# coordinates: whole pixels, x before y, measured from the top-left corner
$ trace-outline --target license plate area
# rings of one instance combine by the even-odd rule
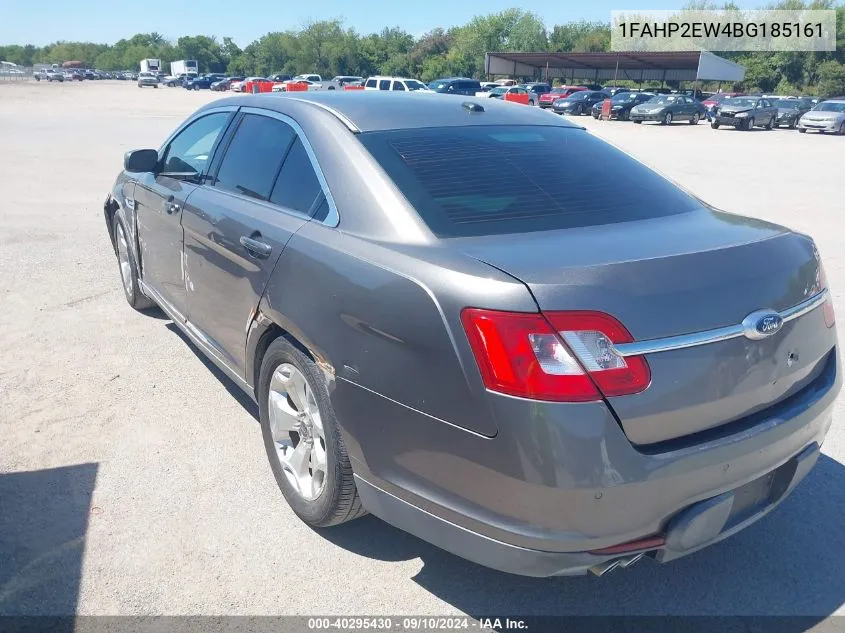
[[[783,494],[794,476],[797,464],[795,459],[791,459],[776,469],[734,490],[733,494],[734,500],[728,521],[729,525],[738,524],[761,511],[767,506],[778,500]]]

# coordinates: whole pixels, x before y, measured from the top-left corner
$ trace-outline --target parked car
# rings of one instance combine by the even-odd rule
[[[191,90],[210,89],[211,84],[226,78],[223,74],[206,74],[194,78],[185,80],[182,85],[186,90]]]
[[[173,76],[167,76],[159,82],[168,87],[174,87],[183,86],[184,82],[188,80],[189,76],[186,74],[181,74]]]
[[[210,90],[215,91],[225,91],[229,90],[232,83],[235,82],[239,82],[245,79],[242,77],[226,77],[210,85]]]
[[[137,310],[157,304],[191,343],[258,404],[261,431],[273,474],[292,510],[308,525],[326,527],[352,520],[367,511],[444,549],[497,569],[536,576],[605,572],[649,557],[663,563],[699,550],[755,522],[780,503],[810,471],[820,454],[842,380],[831,292],[813,239],[769,222],[718,212],[588,131],[534,109],[499,102],[362,93],[305,93],[295,100],[262,95],[209,103],[188,118],[159,148],[129,151],[103,209],[127,302]],[[800,541],[800,523],[790,539]]]
[[[66,73],[66,79],[73,81],[83,81],[85,77],[82,71],[78,70],[71,70]]]
[[[159,81],[158,77],[154,74],[150,72],[141,72],[138,77],[137,84],[139,88],[150,86],[157,88],[159,87]]]
[[[494,82],[480,82],[481,91],[483,92],[487,92],[495,88],[500,86]]]
[[[529,97],[529,104],[535,106],[539,105],[539,99],[541,95],[550,92],[552,88],[550,84],[543,82],[530,82],[532,83],[522,84],[522,86],[528,91]]]
[[[242,92],[246,83],[252,81],[252,82],[259,81],[265,81],[267,78],[256,76],[245,77],[242,81],[232,81],[230,85],[230,89],[235,92]]]
[[[772,104],[776,107],[778,112],[775,126],[780,127],[785,126],[794,129],[801,116],[812,108],[812,104],[809,100],[784,98],[785,99],[772,99]]]
[[[368,77],[364,83],[364,90],[370,90],[422,92],[433,92],[429,87],[419,80],[407,78],[382,76]]]
[[[487,92],[481,91],[474,96],[481,98],[498,99],[504,99],[505,95],[529,95],[528,91],[524,88],[520,86],[498,86]]]
[[[656,95],[650,99],[631,108],[629,118],[635,123],[639,124],[645,121],[656,121],[667,126],[677,120],[686,121],[695,126],[705,115],[705,109],[701,103],[685,95],[680,94]]]
[[[705,108],[705,112],[707,116],[708,120],[712,120],[713,112],[717,106],[730,99],[737,96],[745,96],[744,93],[716,93],[707,98],[702,100],[702,104]]]
[[[48,82],[58,81],[59,82],[64,82],[65,76],[60,70],[56,69],[46,69],[44,72],[44,76]]]
[[[552,107],[553,111],[558,114],[563,114],[582,115],[590,113],[594,105],[602,103],[606,99],[611,98],[608,94],[602,91],[596,91],[588,90],[586,91],[577,91],[567,97],[555,100]]]
[[[804,133],[809,129],[817,130],[819,133],[832,132],[845,136],[845,97],[840,99],[823,101],[814,106],[812,109],[801,116],[798,122],[798,128],[799,132]]]
[[[288,74],[275,74],[270,76],[266,78],[274,82],[283,82],[290,81],[294,78]]]
[[[753,96],[742,96],[733,98],[716,107],[712,114],[711,128],[716,129],[723,125],[733,126],[737,129],[750,130],[757,126],[762,126],[770,130],[775,126],[778,114],[778,108],[765,98]]]
[[[438,93],[453,95],[474,96],[481,91],[480,82],[474,79],[453,77],[435,80],[428,84],[429,89]]]
[[[629,120],[631,109],[637,105],[647,102],[655,96],[654,94],[641,92],[632,92],[620,92],[611,98],[611,119],[617,119],[622,121]],[[591,115],[596,119],[600,118],[603,104],[603,101],[600,101],[592,107]]]
[[[47,71],[42,69],[43,70],[37,70],[33,73],[33,77],[36,81],[47,80],[48,80]]]
[[[357,76],[335,76],[331,81],[341,87],[348,85],[353,84],[357,85],[363,82],[363,77]]]
[[[610,86],[602,88],[602,90],[607,93],[612,97],[618,94],[632,92],[632,90],[628,88],[616,87],[608,87]]]
[[[553,88],[548,92],[540,95],[538,105],[542,108],[551,108],[555,100],[566,98],[575,92],[587,90],[587,88],[580,86],[558,86]]]
[[[499,79],[492,82],[499,86],[503,86],[508,87],[517,85],[517,81],[514,79],[510,79],[505,78]]]

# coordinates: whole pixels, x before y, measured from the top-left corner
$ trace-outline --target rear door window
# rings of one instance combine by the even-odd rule
[[[391,81],[392,80],[386,79],[382,79],[384,80],[379,80],[379,84],[378,86],[379,90],[383,90],[386,91],[390,89]]]
[[[634,159],[581,129],[558,126],[469,126],[369,132],[357,136],[396,184],[433,232],[441,237],[452,237],[550,230],[632,221],[677,214],[701,208],[696,200]]]
[[[259,115],[247,114],[241,120],[223,157],[214,182],[215,187],[262,200],[268,200],[283,160],[295,136],[294,130],[287,124],[276,119]]]
[[[322,188],[308,154],[301,140],[296,138],[285,160],[269,200],[275,204],[305,215],[309,214],[318,196],[322,194]]]
[[[393,91],[404,91],[406,90],[404,84],[400,81],[393,81],[392,88]]]

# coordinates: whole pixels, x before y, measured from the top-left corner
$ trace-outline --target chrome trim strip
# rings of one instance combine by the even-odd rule
[[[339,223],[339,214],[327,182],[316,155],[301,126],[291,117],[273,110],[258,107],[246,106],[241,109],[242,113],[268,117],[276,119],[292,127],[300,139],[308,155],[319,181],[329,206],[329,212],[326,218],[319,222],[334,229]],[[279,205],[272,205],[275,207],[284,208]]]
[[[722,341],[740,337],[745,335],[745,328],[740,324],[700,332],[669,337],[616,345],[612,346],[612,352],[623,357],[643,355],[683,349]],[[782,312],[778,313],[785,322],[796,319],[808,313],[822,305],[828,296],[828,290],[825,289],[806,300]]]
[[[361,131],[351,120],[339,111],[323,103],[291,96],[286,93],[284,97],[302,103],[306,103],[320,108],[333,115],[339,120],[353,133],[360,133]]]
[[[139,278],[139,284],[145,295],[155,301],[177,327],[222,371],[232,380],[248,395],[255,401],[255,395],[251,387],[217,352],[198,328],[183,318],[176,309],[165,300],[153,289]]]

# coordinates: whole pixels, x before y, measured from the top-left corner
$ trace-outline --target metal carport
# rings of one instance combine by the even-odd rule
[[[706,51],[684,52],[592,52],[588,53],[544,52],[487,52],[485,58],[485,72],[489,75],[503,75],[513,77],[529,77],[539,80],[565,79],[572,83],[578,80],[587,80],[596,83],[606,80],[626,80],[641,83],[645,81],[694,81],[705,80],[738,82],[744,79],[745,67]]]

